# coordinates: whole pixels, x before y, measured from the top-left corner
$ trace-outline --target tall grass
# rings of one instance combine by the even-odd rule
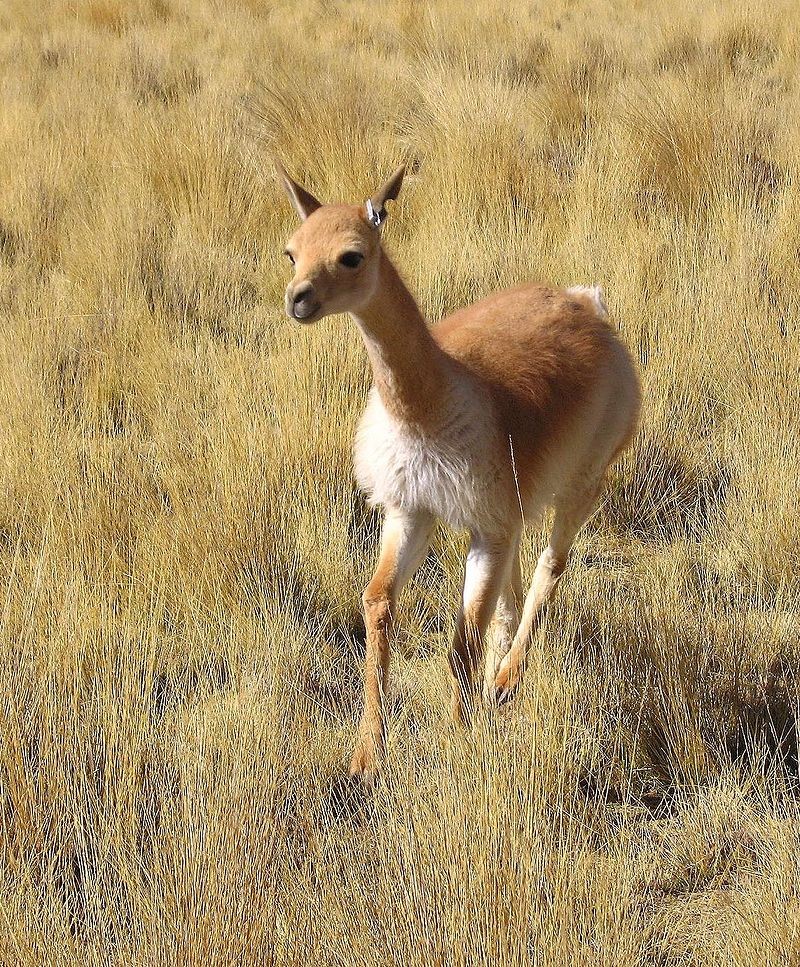
[[[0,481],[0,961],[7,965],[330,964],[800,964],[797,711],[800,616],[800,193],[800,19],[794,3],[507,3],[493,12],[462,3],[187,0],[8,0],[0,9]],[[379,522],[353,489],[349,440],[370,380],[364,353],[347,318],[300,330],[282,316],[282,248],[294,219],[271,174],[273,154],[323,199],[361,199],[403,158],[412,172],[386,229],[386,242],[431,319],[497,287],[528,279],[603,284],[619,331],[640,362],[646,397],[642,430],[578,542],[518,700],[464,734],[447,724],[445,660],[461,576],[464,536],[441,532],[404,604],[393,667],[389,764],[372,796],[341,780],[357,722],[363,628],[357,606],[375,554]],[[522,557],[529,576],[544,536],[530,533]]]

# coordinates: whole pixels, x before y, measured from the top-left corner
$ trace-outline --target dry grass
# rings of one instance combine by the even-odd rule
[[[0,661],[0,959],[3,965],[521,964],[551,965],[800,964],[800,817],[797,746],[800,535],[800,19],[795,3],[506,3],[493,14],[463,3],[225,0],[7,0],[0,8]],[[404,156],[413,166],[386,239],[431,318],[498,286],[530,278],[603,284],[623,336],[640,360],[647,399],[640,438],[615,472],[602,508],[582,534],[520,697],[508,710],[460,735],[445,722],[445,654],[458,592],[463,537],[442,533],[410,593],[394,665],[389,767],[370,798],[340,783],[360,707],[360,593],[376,551],[377,525],[350,482],[350,437],[370,379],[357,334],[345,318],[301,331],[281,315],[282,247],[294,217],[271,177],[272,150],[322,198],[360,198]],[[523,558],[529,575],[543,534],[531,534]]]

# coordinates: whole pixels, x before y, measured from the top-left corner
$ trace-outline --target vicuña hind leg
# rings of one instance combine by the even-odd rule
[[[502,661],[510,649],[520,621],[524,599],[518,549],[513,556],[511,580],[500,593],[491,626],[486,648],[484,686],[484,696],[488,703],[493,704],[495,681]]]
[[[511,647],[500,665],[495,682],[495,699],[497,703],[505,702],[513,693],[521,681],[528,649],[534,635],[540,624],[547,604],[551,599],[566,565],[568,554],[577,533],[592,511],[601,485],[603,471],[582,476],[581,483],[564,491],[556,500],[554,524],[549,544],[540,556],[530,590],[526,598],[522,616]]]

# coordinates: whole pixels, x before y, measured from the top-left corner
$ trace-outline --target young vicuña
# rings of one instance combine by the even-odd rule
[[[640,385],[629,353],[610,329],[600,288],[593,287],[554,288],[532,283],[495,293],[429,327],[380,243],[387,201],[397,198],[405,172],[402,166],[366,204],[321,204],[277,165],[279,176],[302,222],[285,247],[295,273],[286,290],[285,308],[290,317],[307,324],[332,313],[349,312],[361,331],[375,380],[355,441],[355,469],[358,483],[386,511],[378,565],[363,595],[367,639],[364,678],[364,710],[350,774],[372,776],[385,749],[384,697],[388,678],[390,633],[399,592],[424,556],[437,517],[471,535],[461,604],[449,658],[455,718],[465,722],[476,698],[476,671],[491,618],[495,632],[485,655],[484,696],[491,705],[508,697],[520,682],[529,644],[562,572],[575,535],[594,507],[608,466],[629,443],[638,424]],[[540,556],[529,592],[524,596],[519,564],[519,544],[524,523],[540,521],[547,505],[555,507],[550,543]]]

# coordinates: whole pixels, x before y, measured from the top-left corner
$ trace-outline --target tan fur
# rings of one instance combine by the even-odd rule
[[[462,597],[450,657],[454,718],[466,722],[473,707],[478,660],[485,651],[485,697],[491,703],[508,698],[521,679],[528,647],[560,577],[576,533],[595,505],[608,464],[628,445],[636,429],[640,405],[639,383],[630,356],[608,326],[600,289],[561,289],[531,284],[496,293],[448,317],[429,330],[416,303],[381,246],[379,226],[385,216],[385,204],[400,192],[402,168],[370,200],[370,205],[323,205],[279,169],[281,180],[303,222],[286,245],[296,270],[286,292],[287,314],[308,323],[334,312],[350,312],[362,333],[373,371],[374,387],[358,433],[355,452],[357,478],[372,500],[385,506],[386,517],[378,566],[363,596],[367,638],[364,686],[364,712],[350,772],[372,777],[385,747],[384,697],[388,679],[390,633],[399,592],[424,555],[437,516],[472,533]],[[524,607],[518,550],[523,524],[539,520],[547,503],[556,507],[551,540],[540,558]],[[485,636],[494,616],[495,644],[486,650]]]
[[[524,495],[531,489],[537,469],[546,461],[556,442],[588,402],[594,390],[598,371],[611,364],[613,333],[585,301],[568,296],[565,291],[531,284],[498,292],[443,319],[433,330],[435,340],[449,353],[460,360],[490,387],[506,432],[512,439],[519,486]]]

